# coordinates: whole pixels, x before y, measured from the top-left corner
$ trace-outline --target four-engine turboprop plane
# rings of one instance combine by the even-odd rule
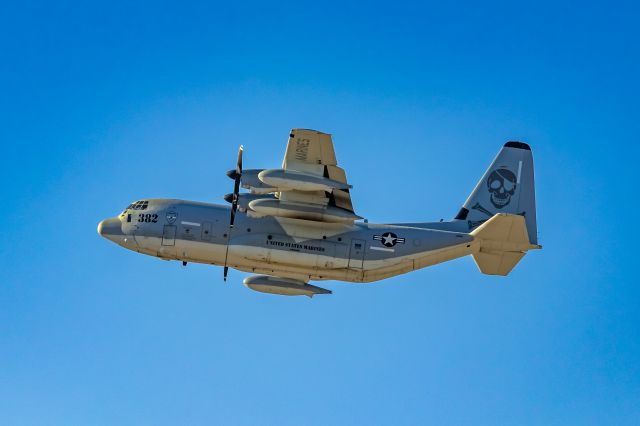
[[[147,199],[130,204],[119,216],[101,221],[97,227],[100,235],[127,249],[163,259],[223,266],[225,282],[229,267],[254,274],[244,279],[244,284],[253,290],[282,295],[306,295],[327,294],[331,291],[309,284],[309,281],[336,280],[360,283],[376,281],[468,255],[472,256],[482,274],[507,275],[529,250],[542,248],[537,242],[533,160],[530,146],[521,142],[506,143],[453,220],[423,223],[371,224],[355,213],[345,172],[337,163],[331,135],[308,129],[292,129],[281,169],[242,169],[242,146],[238,155],[237,168],[226,174],[235,181],[234,192],[224,197],[231,206],[170,199]],[[241,186],[249,191],[240,193]]]

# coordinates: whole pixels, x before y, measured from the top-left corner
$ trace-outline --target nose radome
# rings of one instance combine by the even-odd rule
[[[102,221],[98,224],[97,230],[98,234],[104,237],[115,236],[122,236],[123,234],[121,227],[122,225],[118,218],[109,218]]]

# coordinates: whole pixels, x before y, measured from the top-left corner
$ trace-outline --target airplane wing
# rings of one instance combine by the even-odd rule
[[[306,129],[292,129],[290,133],[282,167],[285,171],[296,171],[314,175],[347,184],[345,171],[337,166],[337,162],[331,135],[314,130]],[[282,201],[287,201],[317,205],[333,206],[354,213],[349,189],[335,189],[331,192],[321,191],[281,191],[279,197]]]

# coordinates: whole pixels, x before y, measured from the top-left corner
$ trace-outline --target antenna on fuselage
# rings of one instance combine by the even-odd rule
[[[242,171],[242,164],[243,146],[241,145],[239,149],[238,154],[236,169],[227,172],[227,176],[234,180],[234,189],[231,201],[232,206],[231,207],[229,229],[227,236],[226,248],[223,273],[223,279],[226,283],[228,272],[228,268],[227,264],[229,249],[229,244],[234,223],[239,199],[239,193]]]

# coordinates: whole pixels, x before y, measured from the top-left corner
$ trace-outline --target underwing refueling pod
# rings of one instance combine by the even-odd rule
[[[346,190],[352,188],[352,186],[342,182],[309,173],[301,172],[293,170],[273,169],[261,171],[257,176],[263,183],[280,191],[292,190],[305,192],[310,191],[324,191],[331,192],[336,189]]]
[[[332,294],[330,290],[311,285],[302,281],[294,279],[280,278],[265,275],[249,276],[243,280],[243,284],[247,287],[255,291],[274,294],[295,296],[300,295],[311,297],[318,294]]]

